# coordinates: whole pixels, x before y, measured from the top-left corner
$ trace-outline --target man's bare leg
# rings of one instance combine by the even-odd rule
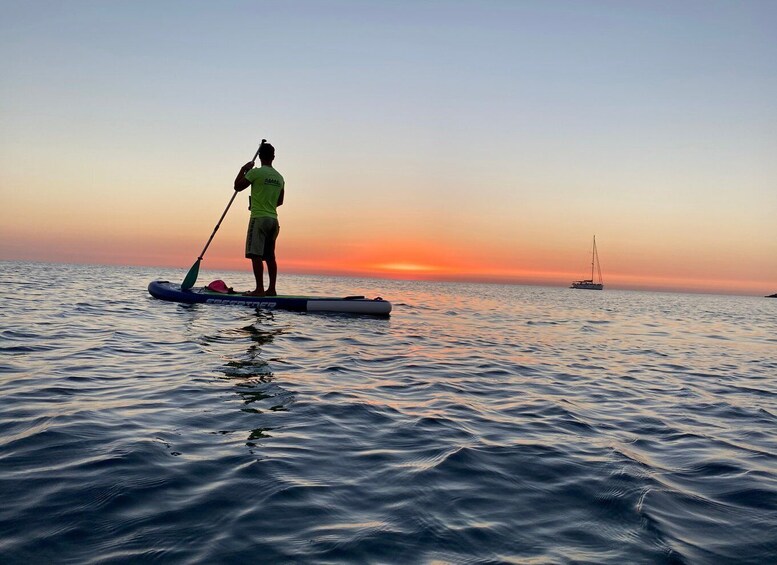
[[[266,260],[269,279],[268,289],[264,295],[271,296],[276,296],[277,263],[275,258]]]
[[[263,262],[261,257],[255,256],[251,256],[252,267],[256,282],[256,286],[255,290],[245,293],[246,295],[253,296],[264,296],[265,294],[263,282]]]

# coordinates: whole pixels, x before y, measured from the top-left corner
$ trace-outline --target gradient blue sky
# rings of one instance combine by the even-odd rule
[[[375,271],[377,263],[418,265],[420,273],[557,284],[585,273],[591,236],[597,234],[606,277],[613,286],[762,293],[777,283],[777,2],[82,2],[0,2],[0,119],[0,195],[2,199],[0,257],[187,266],[196,256],[229,197],[232,177],[263,136],[275,143],[290,193],[283,209],[281,251],[289,268],[329,271]],[[231,212],[207,258],[211,266],[234,266],[240,259],[246,211],[243,203]]]

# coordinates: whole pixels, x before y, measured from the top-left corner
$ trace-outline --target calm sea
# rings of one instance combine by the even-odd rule
[[[179,305],[152,300],[145,288],[153,278],[182,279],[186,271],[1,262],[0,267],[0,560],[3,564],[136,562],[209,563],[289,562],[342,563],[777,563],[777,301],[762,298],[395,281],[280,275],[279,292],[381,296],[395,304],[391,319],[262,311],[248,308]],[[220,277],[238,288],[251,288],[249,273],[201,273],[200,284]]]

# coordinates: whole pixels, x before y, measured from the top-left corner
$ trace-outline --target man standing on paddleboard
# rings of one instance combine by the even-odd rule
[[[279,230],[276,208],[284,203],[284,178],[272,165],[275,155],[274,147],[263,141],[258,151],[261,167],[254,169],[254,162],[246,163],[240,170],[234,182],[234,190],[241,191],[251,186],[250,207],[251,211],[247,235],[245,256],[251,260],[257,288],[244,294],[251,296],[276,296],[277,265],[275,255],[275,245]],[[263,277],[263,261],[267,263],[269,282],[267,290],[264,290]]]

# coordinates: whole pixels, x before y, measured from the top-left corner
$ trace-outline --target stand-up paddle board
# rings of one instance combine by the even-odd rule
[[[389,316],[392,308],[391,303],[381,298],[369,299],[362,296],[334,297],[287,296],[258,297],[239,294],[227,294],[215,292],[206,288],[194,288],[182,290],[180,284],[163,281],[152,281],[147,288],[152,297],[163,300],[182,303],[195,304],[199,303],[257,307],[270,310],[279,309],[302,312],[326,312],[364,314],[380,316]]]

